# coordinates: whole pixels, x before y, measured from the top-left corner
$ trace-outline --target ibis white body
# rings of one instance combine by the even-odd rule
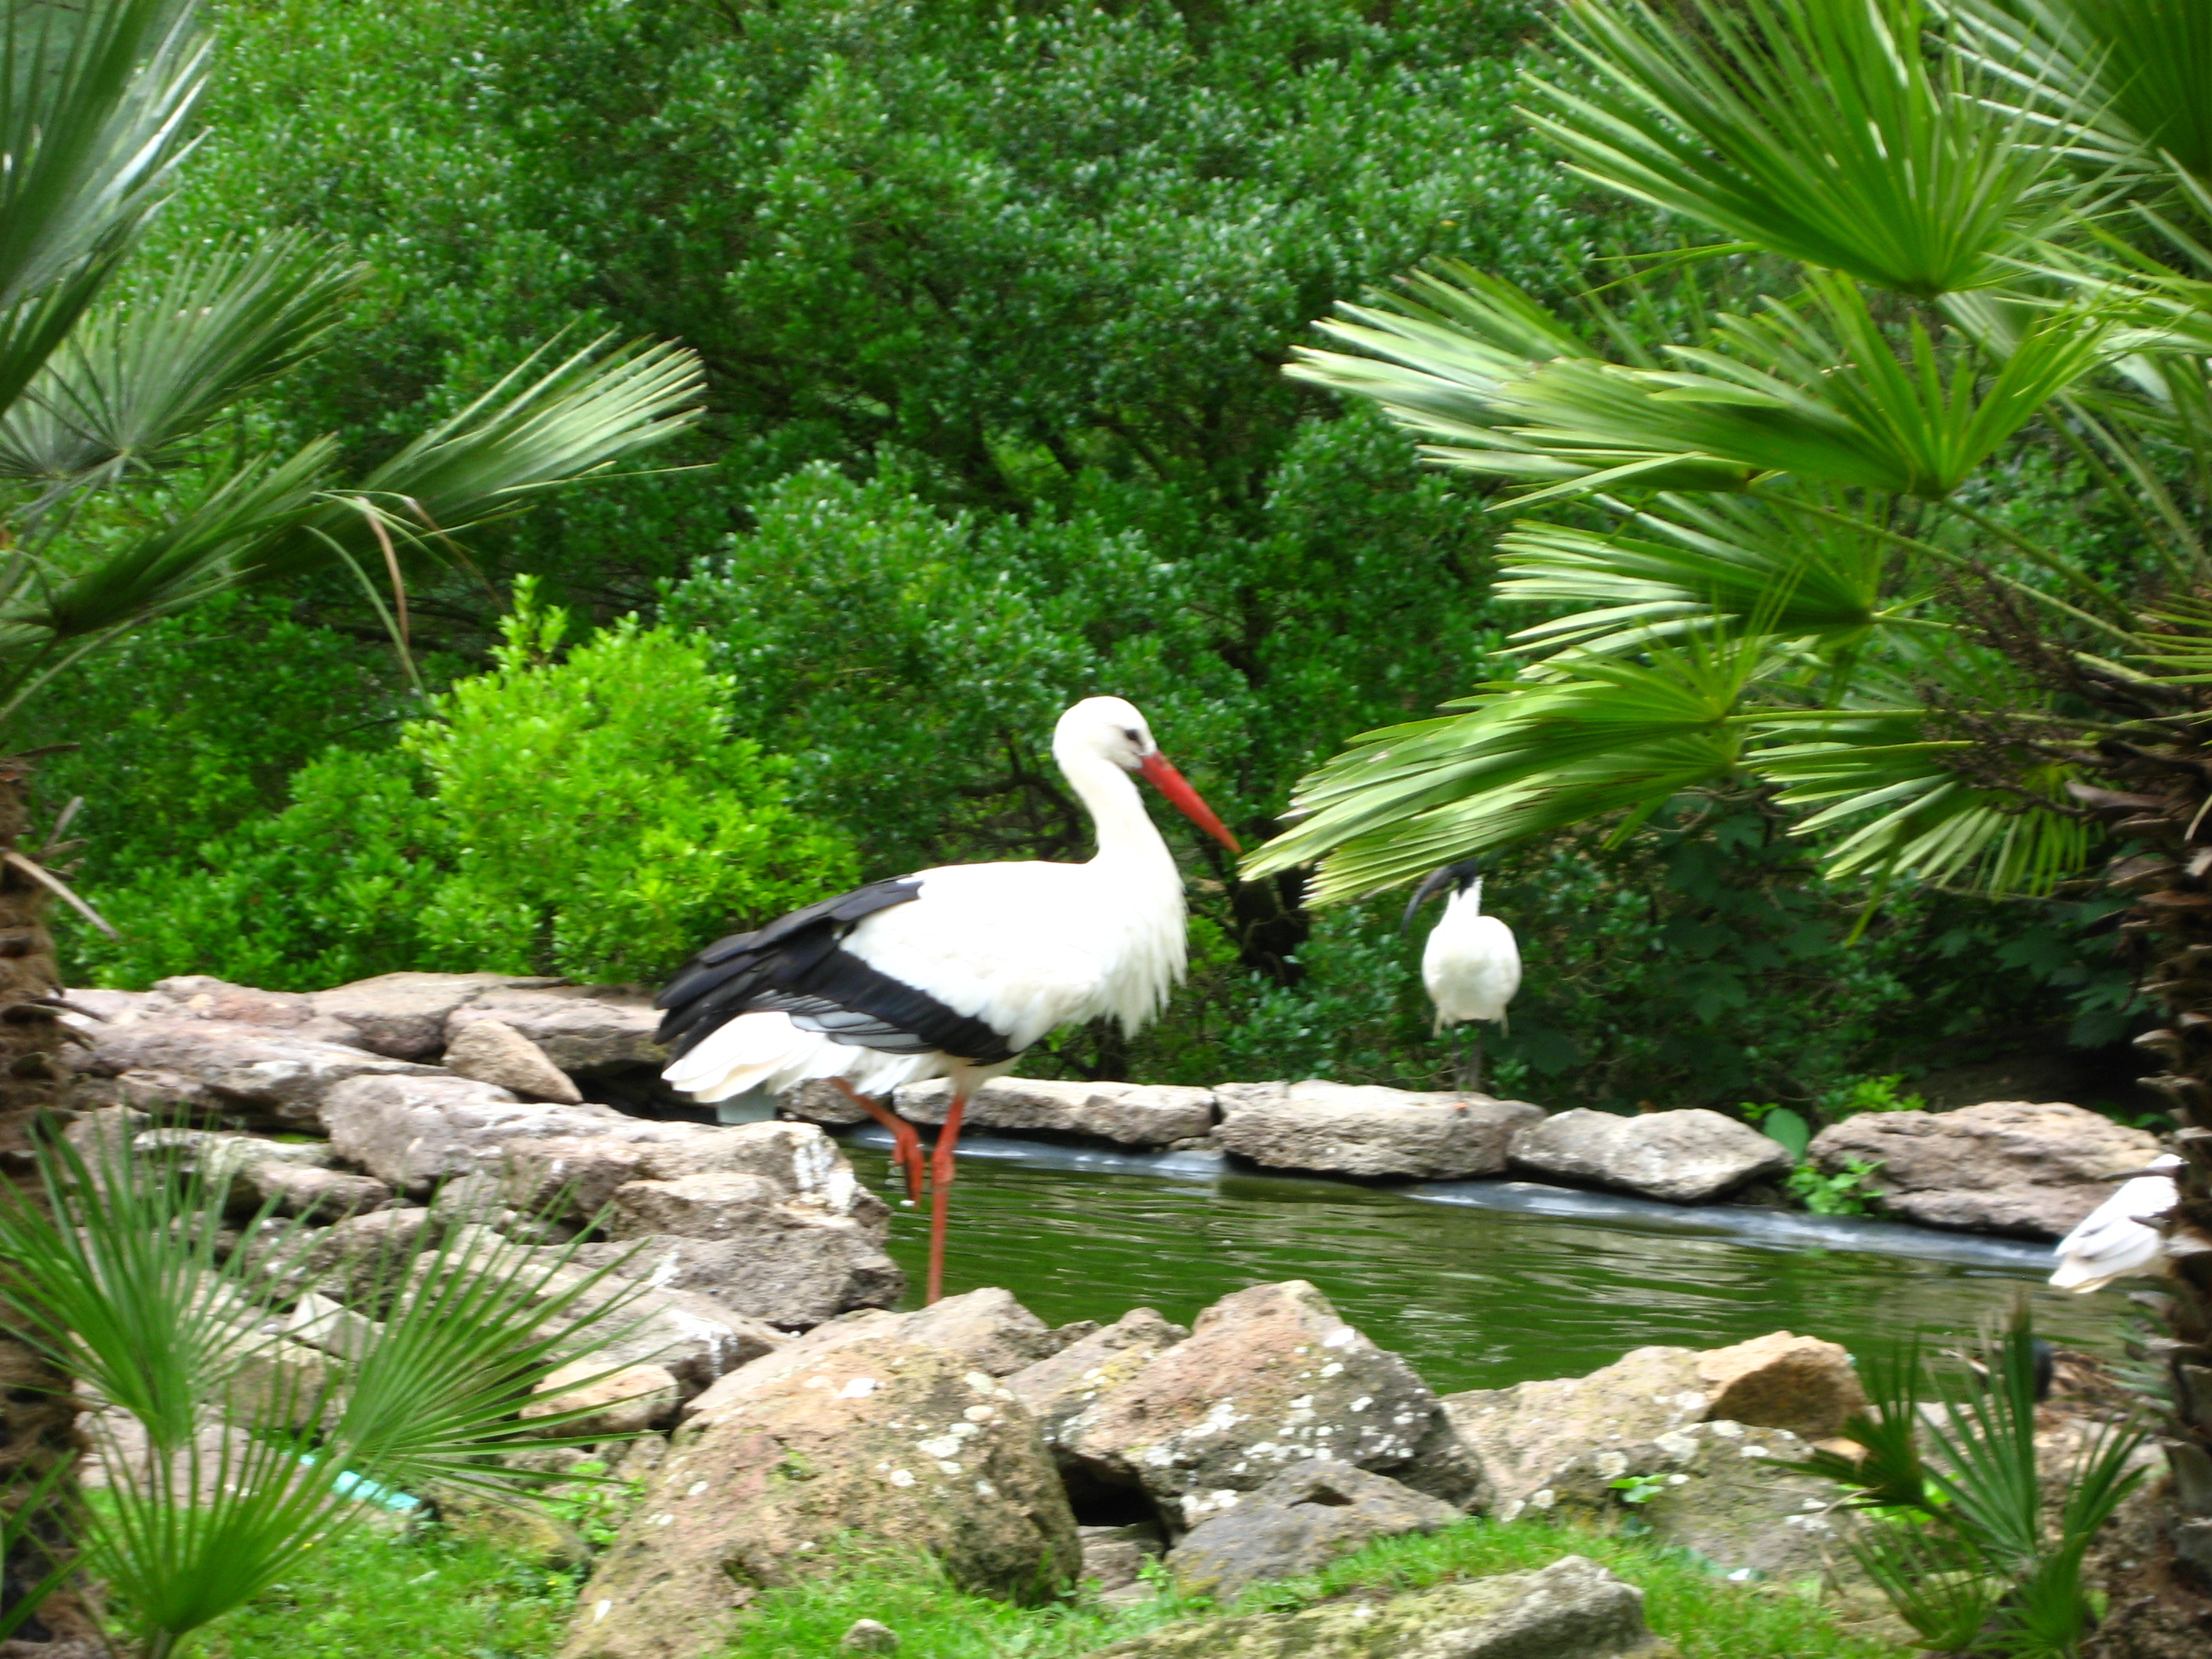
[[[1516,939],[1505,922],[1480,912],[1481,878],[1477,877],[1463,890],[1447,896],[1443,915],[1428,936],[1422,958],[1423,981],[1436,1009],[1437,1028],[1468,1022],[1501,1022],[1521,983],[1522,969]]]
[[[2058,1265],[2048,1281],[2054,1286],[2085,1293],[2100,1288],[2119,1278],[2154,1269],[2164,1257],[2165,1237],[2151,1222],[2175,1206],[2179,1195],[2175,1181],[2165,1174],[2149,1173],[2130,1178],[2057,1245]],[[2152,1162],[2152,1170],[2179,1169],[2181,1158],[2166,1153]]]
[[[1168,846],[1149,817],[1128,769],[1152,747],[1140,714],[1121,699],[1092,698],[1066,711],[1054,732],[1054,757],[1096,826],[1097,854],[1083,865],[1033,861],[945,866],[917,872],[918,897],[868,915],[842,938],[842,950],[957,1013],[984,1021],[1017,1054],[1059,1026],[1106,1016],[1133,1034],[1155,1016],[1185,971],[1187,933],[1182,880]],[[981,1064],[946,1052],[897,1053],[842,1043],[778,1012],[743,1012],[701,1040],[663,1073],[671,1086],[708,1103],[761,1088],[779,1091],[811,1079],[841,1078],[860,1093],[882,1097],[902,1084],[949,1076],[961,1096],[1016,1063]]]

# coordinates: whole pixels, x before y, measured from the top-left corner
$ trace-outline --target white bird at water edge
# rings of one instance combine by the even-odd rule
[[[2173,1207],[2180,1197],[2176,1182],[2164,1171],[2181,1168],[2182,1158],[2169,1152],[2153,1160],[2148,1171],[2127,1180],[2056,1247],[2059,1264],[2048,1280],[2054,1286],[2086,1293],[2104,1286],[2118,1278],[2152,1270],[2165,1257],[2166,1237],[2151,1223]]]
[[[1470,859],[1433,871],[1417,889],[1401,923],[1403,933],[1421,905],[1437,892],[1449,889],[1443,915],[1428,937],[1422,957],[1423,981],[1436,1010],[1435,1030],[1468,1022],[1502,1022],[1522,979],[1522,963],[1515,935],[1501,919],[1482,914],[1480,860]],[[1473,1090],[1480,1085],[1481,1043],[1479,1031],[1459,1075],[1462,1086]]]
[[[1235,853],[1237,841],[1158,750],[1139,711],[1119,697],[1092,697],[1066,710],[1054,732],[1054,759],[1093,821],[1097,852],[1087,863],[1012,862],[945,866],[873,884],[708,946],[661,992],[659,1038],[675,1054],[663,1079],[703,1103],[729,1099],[757,1087],[779,1092],[811,1079],[827,1079],[872,1114],[894,1137],[894,1158],[918,1202],[926,1173],[917,1132],[884,1103],[901,1085],[945,1076],[953,1094],[928,1167],[933,1209],[927,1299],[941,1294],[946,1206],[963,1112],[975,1087],[1011,1068],[1024,1050],[1060,1025],[1110,1016],[1133,1035],[1158,1012],[1185,970],[1187,935],[1182,875],[1130,776],[1139,772],[1198,826]]]

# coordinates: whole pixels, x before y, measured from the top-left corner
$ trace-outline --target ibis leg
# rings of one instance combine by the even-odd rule
[[[894,1166],[907,1174],[910,1202],[918,1203],[921,1196],[924,1162],[916,1129],[873,1097],[860,1093],[842,1077],[830,1079],[838,1090],[872,1115],[893,1135],[892,1160]]]
[[[939,1300],[942,1291],[944,1255],[949,1193],[955,1176],[954,1155],[966,1103],[966,1095],[957,1095],[951,1101],[934,1147],[932,1173],[932,1218],[925,1303],[933,1304]]]

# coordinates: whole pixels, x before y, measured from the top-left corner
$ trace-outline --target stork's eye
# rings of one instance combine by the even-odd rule
[[[1137,730],[1124,728],[1124,736],[1133,744],[1141,747],[1143,741],[1141,735]]]

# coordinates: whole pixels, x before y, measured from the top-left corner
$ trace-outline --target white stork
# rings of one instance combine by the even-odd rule
[[[2152,1223],[2179,1201],[2179,1187],[2167,1171],[2181,1167],[2182,1158],[2168,1152],[2153,1160],[2147,1172],[2130,1177],[2056,1247],[2059,1264],[2048,1280],[2054,1286],[2087,1293],[2125,1276],[2153,1269],[2166,1254],[2166,1237]]]
[[[1480,911],[1481,882],[1480,859],[1470,859],[1436,870],[1423,880],[1408,905],[1400,931],[1406,931],[1421,904],[1436,893],[1449,889],[1444,914],[1430,933],[1423,951],[1423,981],[1436,1009],[1435,1030],[1468,1022],[1502,1022],[1522,981],[1522,963],[1515,936],[1504,921]],[[1462,1086],[1478,1089],[1480,1082],[1481,1037],[1476,1033],[1468,1063],[1461,1070]]]
[[[873,884],[708,946],[679,973],[656,1000],[665,1013],[658,1036],[676,1054],[662,1075],[672,1087],[708,1103],[761,1086],[778,1092],[810,1079],[828,1079],[872,1114],[894,1136],[894,1157],[918,1202],[925,1167],[915,1130],[882,1101],[903,1083],[948,1076],[953,1096],[933,1151],[927,1300],[941,1294],[946,1200],[966,1099],[1051,1030],[1069,1023],[1112,1016],[1132,1035],[1157,1013],[1185,970],[1187,938],[1182,875],[1129,775],[1140,773],[1201,829],[1234,852],[1237,841],[1158,749],[1139,710],[1119,697],[1091,697],[1066,710],[1054,730],[1053,757],[1094,823],[1097,853],[1088,863],[1013,862],[945,866]]]

